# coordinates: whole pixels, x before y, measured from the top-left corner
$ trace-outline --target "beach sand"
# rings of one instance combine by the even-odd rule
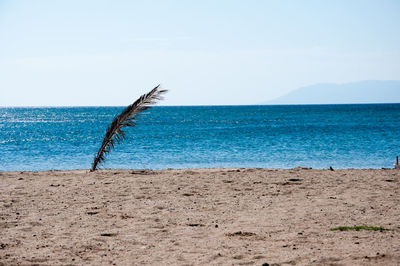
[[[0,172],[0,265],[30,264],[45,265],[67,264],[116,265],[233,265],[261,265],[265,263],[275,265],[400,265],[400,170],[314,170],[297,168],[288,170],[268,169],[198,169],[154,171],[124,170],[101,170],[90,174],[87,170],[31,172]],[[383,226],[391,231],[329,231],[332,227],[356,225]]]

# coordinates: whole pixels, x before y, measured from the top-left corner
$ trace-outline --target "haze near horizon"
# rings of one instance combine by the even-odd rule
[[[400,80],[400,1],[334,1],[330,2],[314,1],[203,1],[199,2],[165,1],[64,1],[37,1],[0,1],[0,106],[104,106],[127,105],[159,83],[170,91],[162,105],[218,105],[255,104],[277,98],[299,88],[322,83],[346,83],[365,80]]]
[[[326,83],[316,84],[296,89],[287,94],[272,100],[261,103],[262,104],[274,105],[279,104],[353,104],[388,103],[400,103],[400,81],[363,81],[339,84],[337,83]]]

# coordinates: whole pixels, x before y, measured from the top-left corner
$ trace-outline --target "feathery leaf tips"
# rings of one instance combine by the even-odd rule
[[[160,85],[158,85],[148,93],[143,95],[132,104],[126,107],[120,114],[115,117],[110,125],[107,130],[103,140],[102,144],[97,153],[92,164],[91,172],[96,170],[99,163],[102,163],[105,159],[105,155],[111,151],[114,147],[115,143],[120,144],[126,135],[125,131],[121,130],[125,127],[132,127],[136,125],[136,120],[138,115],[143,111],[148,109],[159,100],[162,100],[162,95],[168,90],[159,90]]]

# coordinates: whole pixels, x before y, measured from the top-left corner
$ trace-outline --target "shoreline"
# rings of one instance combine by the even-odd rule
[[[192,168],[167,168],[163,169],[139,168],[136,169],[132,168],[101,168],[96,170],[95,172],[108,171],[172,171],[177,170],[175,171],[196,170],[226,170],[237,169],[244,170],[248,169],[263,170],[283,170],[287,171],[292,170],[308,170],[329,171],[362,170],[400,170],[393,167],[389,168],[390,167],[370,168],[333,168],[333,170],[330,170],[330,168],[317,168],[302,166],[291,168],[273,168],[251,167],[212,167],[206,168],[208,167]],[[90,172],[89,168],[85,169],[59,169],[37,170],[0,170],[0,173],[30,173],[37,172],[35,173],[58,172],[68,172],[79,171],[77,172],[85,171]]]
[[[356,265],[395,265],[400,263],[400,171],[393,169],[307,169],[298,167],[291,169],[227,168],[151,170],[104,169],[93,172],[87,170],[65,170],[0,172],[0,228],[3,236],[0,240],[0,265],[17,264],[114,264],[118,265],[143,264],[186,264],[193,265],[216,264],[229,265],[233,264],[276,265],[294,264],[307,265],[335,264]],[[330,231],[338,226],[381,226],[389,231]]]

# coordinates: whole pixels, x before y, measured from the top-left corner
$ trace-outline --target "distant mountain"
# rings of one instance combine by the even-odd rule
[[[318,84],[297,89],[285,95],[264,103],[262,104],[335,104],[358,103],[400,103],[400,81],[359,81],[361,82],[356,82],[340,84],[329,83],[323,84]]]

